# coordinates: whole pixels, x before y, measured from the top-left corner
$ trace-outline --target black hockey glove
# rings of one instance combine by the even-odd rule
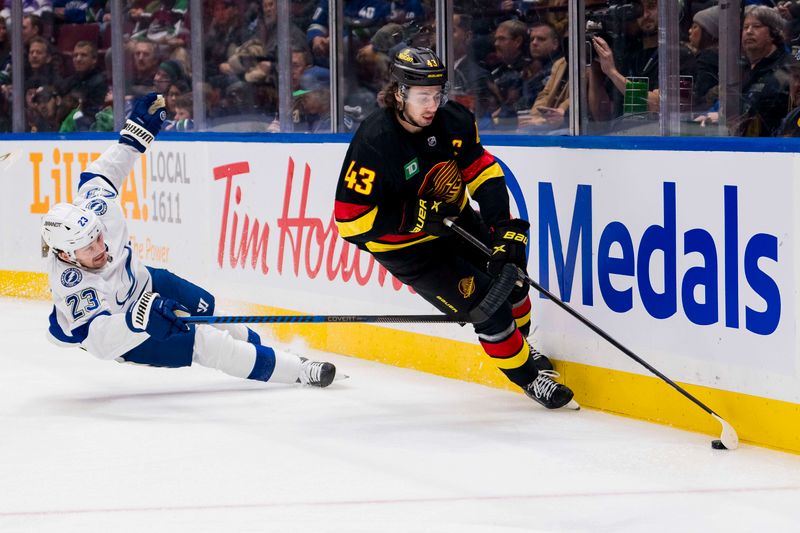
[[[415,233],[424,232],[430,235],[441,236],[451,234],[453,231],[444,224],[444,219],[448,217],[456,217],[460,213],[460,209],[458,205],[445,203],[444,201],[430,198],[417,198],[406,203],[403,219],[399,228],[401,232]]]
[[[133,147],[143,154],[159,132],[166,117],[165,101],[162,95],[152,92],[135,100],[131,112],[120,134],[119,142]]]
[[[163,340],[177,333],[189,332],[190,328],[175,314],[182,312],[187,316],[189,315],[188,309],[174,300],[163,298],[157,293],[145,292],[130,308],[126,315],[126,321],[130,329],[137,332],[145,331],[152,337]]]
[[[527,267],[526,249],[528,241],[529,222],[521,219],[511,219],[497,223],[493,233],[492,253],[488,262],[488,272],[493,276],[499,276],[505,264],[511,263],[525,271]]]

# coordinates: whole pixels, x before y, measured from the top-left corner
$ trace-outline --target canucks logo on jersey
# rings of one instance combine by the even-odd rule
[[[462,175],[455,161],[450,160],[448,161],[436,163],[428,172],[420,189],[420,196],[442,199],[447,203],[454,204],[461,204],[465,189],[462,179]]]

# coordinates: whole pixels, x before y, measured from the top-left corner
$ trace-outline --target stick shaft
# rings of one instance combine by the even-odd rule
[[[185,323],[206,324],[233,323],[358,323],[452,323],[465,324],[465,320],[445,315],[255,315],[253,316],[194,316],[181,318]]]

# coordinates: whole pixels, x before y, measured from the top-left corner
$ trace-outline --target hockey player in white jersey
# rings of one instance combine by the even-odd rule
[[[51,252],[48,257],[49,282],[55,304],[50,317],[49,337],[56,343],[65,346],[79,346],[98,358],[163,367],[184,367],[195,363],[220,370],[235,377],[283,383],[302,383],[325,388],[334,380],[336,369],[331,363],[311,361],[261,344],[258,333],[240,324],[186,325],[178,314],[213,315],[215,300],[209,292],[165,270],[143,265],[132,251],[127,227],[118,195],[123,182],[134,164],[156,136],[165,117],[164,98],[153,92],[136,101],[117,143],[110,147],[81,174],[76,198],[73,203],[55,203],[42,220],[42,235]]]

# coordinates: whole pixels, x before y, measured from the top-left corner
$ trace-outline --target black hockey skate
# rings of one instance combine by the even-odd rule
[[[566,406],[572,402],[573,394],[572,390],[565,385],[556,382],[552,379],[559,376],[557,372],[550,370],[541,370],[534,381],[522,388],[526,395],[548,409],[557,409]]]
[[[534,348],[531,343],[529,351],[530,358],[532,359],[534,365],[539,372],[544,371],[553,371],[554,368],[549,358]]]
[[[296,381],[305,385],[323,388],[328,386],[333,382],[336,375],[336,366],[327,362],[319,362],[311,361],[304,357],[300,357],[301,362],[300,371],[300,376]]]

